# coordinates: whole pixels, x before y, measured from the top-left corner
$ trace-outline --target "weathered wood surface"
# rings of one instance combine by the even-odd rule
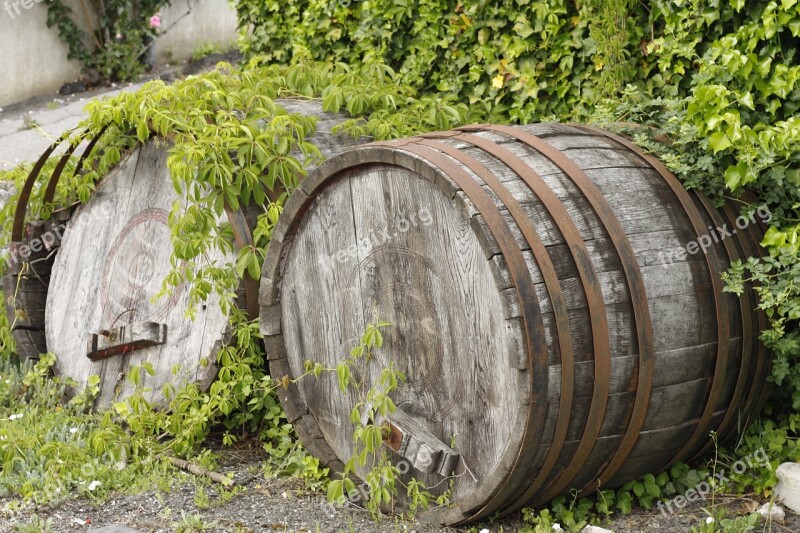
[[[39,355],[47,351],[45,335],[45,305],[52,267],[60,242],[63,231],[62,213],[58,213],[49,221],[37,221],[27,224],[24,242],[12,243],[7,256],[8,272],[3,279],[6,312],[12,335],[16,344],[16,352],[20,360],[38,359]]]
[[[392,323],[377,361],[360,371],[368,384],[376,380],[381,366],[393,360],[409,377],[394,398],[406,417],[460,454],[453,491],[454,508],[431,515],[436,521],[458,523],[540,502],[572,488],[594,490],[600,478],[612,487],[699,451],[708,440],[707,429],[718,429],[728,412],[750,417],[765,380],[764,354],[751,323],[756,313],[751,303],[720,292],[719,272],[745,253],[738,239],[759,240],[755,225],[700,253],[678,255],[671,253],[688,245],[721,221],[660,174],[660,169],[619,141],[588,130],[559,125],[539,125],[520,128],[545,140],[569,159],[599,192],[592,200],[576,170],[505,133],[471,130],[469,136],[440,135],[431,141],[377,143],[348,152],[323,165],[288,202],[265,261],[260,296],[262,327],[273,373],[299,376],[307,358],[333,367],[347,353],[367,323],[379,317]],[[280,397],[308,448],[334,469],[352,455],[350,432],[342,430],[356,397],[340,394],[334,376],[303,380]],[[640,277],[648,321],[636,314],[630,276]],[[652,355],[643,355],[637,321],[652,327]],[[414,469],[408,475],[443,490],[442,476]],[[490,139],[512,158],[503,161],[481,146]],[[535,179],[541,179],[559,206],[532,190]],[[540,323],[541,337],[525,341],[530,323]],[[599,213],[604,201],[613,217],[614,231]],[[608,329],[594,329],[598,309],[603,309]],[[607,337],[606,353],[597,353],[598,335]],[[530,351],[542,339],[547,348],[542,357]],[[405,223],[422,212],[429,224]],[[522,178],[520,162],[539,176]],[[524,229],[533,221],[538,245]],[[547,282],[547,271],[556,273],[558,288]],[[720,438],[731,436],[735,427],[728,424]],[[465,176],[478,186],[462,187]],[[634,264],[622,259],[628,248]]]
[[[172,186],[166,162],[167,150],[163,143],[150,142],[134,151],[131,156],[100,183],[90,201],[79,209],[68,225],[54,267],[47,299],[47,346],[57,357],[56,373],[73,378],[82,387],[93,374],[101,377],[100,394],[96,402],[97,408],[107,408],[115,402],[132,394],[136,387],[128,378],[132,367],[150,364],[156,375],[141,371],[141,386],[149,390],[144,396],[155,404],[165,404],[164,386],[178,388],[185,382],[207,382],[216,375],[216,345],[225,338],[228,320],[214,295],[198,310],[194,321],[185,317],[189,304],[189,292],[186,286],[175,288],[171,296],[155,299],[170,268],[171,234],[167,221],[174,201],[181,201]],[[167,342],[95,361],[89,358],[87,343],[95,334],[138,322],[153,322],[167,325]],[[234,260],[232,256],[213,250],[206,260],[220,264]]]
[[[29,263],[31,267],[24,276],[8,275],[4,281],[7,299],[6,306],[10,321],[14,321],[14,335],[17,341],[19,355],[23,357],[35,357],[49,349],[45,332],[49,325],[45,319],[46,305],[51,269],[56,256],[56,247],[31,256]],[[333,132],[333,127],[349,118],[342,114],[324,113],[320,101],[300,99],[280,99],[275,102],[287,113],[316,117],[317,128],[315,134],[306,139],[320,150],[323,158],[327,158],[359,144],[363,144],[367,139],[354,139],[346,134]],[[103,282],[103,294],[97,296],[111,302],[117,313],[127,308],[132,297],[128,293],[128,267],[116,265],[109,267],[112,273]],[[169,271],[169,263],[163,261],[152,263],[149,255],[136,255],[136,247],[129,250],[123,246],[123,251],[118,250],[115,261],[130,262],[137,275],[151,276],[153,283],[160,283]],[[144,218],[155,216],[154,220],[134,222],[138,229],[131,234],[121,238],[127,242],[137,239],[145,242],[148,238],[147,233],[154,227],[162,227],[166,220],[165,215],[171,208],[171,201],[178,198],[170,192],[156,210],[141,214]],[[172,190],[165,164],[163,169],[152,169],[152,175],[138,180],[128,189],[116,191],[126,197],[139,195],[135,188],[141,188],[151,180],[163,180],[164,191]],[[265,208],[252,202],[243,208],[248,225],[251,230],[255,227],[257,217]],[[74,311],[74,303],[65,308],[53,308],[51,322],[62,323],[63,319]],[[36,222],[31,225],[29,239],[34,239],[50,229],[50,223]],[[213,365],[206,370],[196,371],[197,377],[205,388],[210,384],[215,372]],[[96,236],[94,226],[82,226],[81,230],[90,233],[84,239],[98,239],[107,234],[102,228]],[[72,211],[67,216],[53,221],[59,224],[57,247]],[[160,246],[164,246],[163,251],[158,253],[159,260],[167,257],[172,245],[167,241],[156,239]],[[111,213],[97,218],[97,227],[114,225],[108,223],[117,213]],[[84,207],[80,212],[85,214],[89,209],[107,209],[106,205],[98,200],[93,202],[101,207]],[[82,261],[106,261],[106,256],[98,256],[93,259],[87,256]],[[116,397],[122,397],[130,391],[117,387],[111,387],[118,390]],[[135,319],[131,311],[121,319],[123,323]],[[201,349],[210,354],[213,350],[213,342]],[[194,325],[202,331],[205,323],[200,319]],[[179,330],[170,331],[169,339],[181,334]],[[143,172],[143,169],[130,169],[116,172]],[[128,204],[119,204],[112,208],[128,209]],[[183,306],[183,300],[169,303],[178,307]],[[244,284],[239,291],[240,297],[244,300]],[[169,146],[162,144],[159,149],[165,153]],[[275,198],[283,191],[279,190],[269,195]],[[158,155],[160,164],[165,162],[165,156]],[[136,166],[135,157],[126,164]],[[123,252],[134,254],[130,257],[122,256]],[[303,159],[302,153],[294,153],[298,158]],[[104,316],[104,321],[109,323],[109,316]],[[216,343],[223,340],[220,333]],[[61,306],[63,302],[57,302],[53,306]],[[107,398],[97,405],[105,405]],[[80,341],[86,346],[87,338]],[[83,283],[76,278],[73,283]],[[309,168],[313,168],[312,162],[308,162]],[[158,371],[166,371],[162,366]],[[191,336],[187,329],[185,334]]]

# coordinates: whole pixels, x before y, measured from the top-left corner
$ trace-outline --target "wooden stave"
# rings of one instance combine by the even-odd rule
[[[42,245],[41,235],[51,231],[59,238],[38,252],[33,252],[28,260],[9,262],[10,269],[3,278],[4,293],[6,298],[5,307],[12,336],[15,340],[17,357],[22,361],[29,359],[38,360],[40,354],[46,352],[44,300],[57,250],[60,244],[61,231],[72,212],[72,206],[55,211],[49,220],[25,222],[28,201],[43,168],[51,154],[65,142],[75,130],[69,130],[49,146],[33,166],[20,192],[13,222],[9,251],[13,255],[23,247],[32,245],[35,241]],[[46,203],[52,202],[56,186],[66,165],[78,147],[77,143],[69,142],[65,150],[49,179],[44,199]],[[74,176],[80,173],[85,160],[90,154],[105,130],[105,128],[88,142],[73,172]],[[38,294],[31,302],[26,298],[28,291]],[[19,324],[20,318],[24,318],[25,324]],[[80,135],[81,140],[85,138],[86,132]]]
[[[307,208],[316,189],[324,181],[336,173],[338,164],[340,170],[350,165],[356,165],[360,162],[356,154],[346,154],[350,157],[343,157],[314,174],[304,186],[302,195],[293,196],[286,210],[287,218],[283,218],[277,232],[279,238],[275,239],[278,252],[271,248],[266,261],[262,281],[261,301],[262,309],[262,327],[271,353],[270,360],[275,362],[276,371],[290,373],[285,363],[286,359],[285,348],[282,344],[280,328],[280,323],[273,317],[268,319],[265,311],[274,312],[279,308],[279,266],[283,253],[284,239],[291,233],[291,229],[298,216]],[[292,420],[301,421],[303,426],[313,426],[314,423],[294,388],[281,396],[281,400],[292,407],[286,410],[292,413]],[[326,458],[331,466],[341,464],[318,433],[313,436],[314,445],[311,453],[319,453]],[[414,139],[394,143],[399,150],[403,150],[403,143],[413,143]],[[713,413],[712,418],[718,422],[720,418]],[[445,517],[445,522],[453,518]],[[473,519],[475,515],[467,517]],[[307,427],[303,432],[309,431]]]

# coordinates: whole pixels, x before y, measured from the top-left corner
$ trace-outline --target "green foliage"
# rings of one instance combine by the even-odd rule
[[[413,516],[418,510],[427,509],[434,499],[438,505],[445,505],[449,496],[445,494],[436,499],[422,483],[412,478],[406,484],[401,481],[401,470],[390,460],[383,442],[389,427],[385,424],[388,416],[397,409],[390,395],[406,378],[403,372],[395,368],[393,360],[387,367],[382,368],[375,384],[368,388],[365,380],[357,377],[369,375],[366,366],[374,357],[374,352],[383,346],[382,328],[389,327],[389,323],[378,321],[367,325],[358,345],[353,348],[348,356],[340,361],[335,368],[324,368],[322,364],[306,361],[306,372],[318,377],[324,372],[335,372],[342,395],[353,391],[356,401],[349,416],[353,429],[354,454],[346,462],[339,479],[330,481],[327,494],[329,502],[343,505],[348,499],[359,500],[364,496],[356,487],[354,480],[357,476],[364,480],[365,499],[362,503],[372,514],[374,518],[379,518],[381,509],[393,509],[398,493],[399,486],[405,489],[409,516]]]
[[[648,474],[637,480],[632,480],[616,490],[602,490],[586,498],[579,499],[575,491],[568,497],[561,496],[549,503],[548,508],[537,512],[531,509],[523,509],[523,518],[533,532],[544,531],[556,524],[567,531],[579,531],[587,524],[601,525],[611,519],[615,513],[630,514],[634,504],[649,510],[656,508],[662,513],[669,514],[678,512],[690,502],[699,503],[714,511],[697,527],[697,531],[750,531],[760,515],[754,514],[729,519],[725,508],[716,504],[719,496],[751,494],[753,490],[768,497],[776,481],[775,471],[781,462],[798,460],[797,440],[787,445],[787,428],[777,427],[769,420],[760,428],[750,427],[735,452],[729,454],[717,447],[714,456],[703,465],[695,469],[684,463],[678,463],[658,475]]]
[[[285,62],[308,53],[311,59],[355,64],[377,58],[397,71],[401,82],[431,93],[453,94],[485,114],[508,116],[525,122],[556,114],[562,117],[587,100],[594,100],[611,80],[602,70],[606,63],[620,69],[612,78],[636,71],[636,60],[613,36],[622,31],[624,43],[639,42],[644,36],[644,27],[626,19],[625,2],[568,2],[564,0],[550,0],[541,2],[425,0],[396,2],[392,0],[353,2],[348,5],[318,0],[296,0],[282,3],[238,0],[237,9],[242,34],[241,47],[247,55],[263,54],[271,61]],[[607,33],[608,21],[618,32]],[[606,13],[606,17],[598,17],[598,10]],[[595,36],[609,36],[598,41]]]
[[[28,523],[16,525],[14,531],[18,533],[49,533],[53,532],[53,519],[49,518],[45,520],[35,515]]]
[[[213,54],[220,53],[224,51],[222,46],[216,43],[210,42],[204,42],[194,49],[192,53],[192,61],[197,61],[205,57]]]
[[[742,516],[730,518],[722,511],[718,511],[714,513],[709,513],[707,518],[698,525],[692,526],[691,533],[715,533],[719,532],[732,533],[744,533],[756,530],[756,526],[762,519],[761,515],[757,513],[752,513]]]
[[[158,447],[153,440],[128,433],[107,414],[85,414],[86,398],[91,396],[91,392],[66,401],[67,382],[49,376],[49,371],[55,360],[54,356],[45,353],[34,365],[30,361],[19,367],[6,356],[0,357],[0,471],[0,496],[14,495],[37,504],[56,503],[76,494],[92,499],[102,499],[114,490],[131,491],[154,485],[167,478],[168,467],[152,459],[151,452]],[[123,456],[128,460],[127,468],[120,468],[119,463]]]
[[[181,510],[181,520],[172,524],[176,533],[199,533],[213,529],[216,529],[219,525],[216,521],[212,522],[206,522],[201,515],[193,515],[188,513],[184,510]]]
[[[92,27],[88,38],[76,22],[75,13],[61,0],[44,0],[48,10],[47,21],[48,27],[56,26],[61,40],[69,47],[68,59],[75,59],[82,62],[86,70],[99,74],[104,80],[131,80],[144,71],[144,67],[139,60],[154,37],[154,31],[150,28],[149,19],[161,9],[169,5],[171,0],[99,0],[92,4],[96,11],[90,20],[85,4],[81,3],[80,19],[83,25]]]
[[[771,255],[763,260],[749,259],[745,262],[736,262],[726,276],[728,283],[727,289],[740,295],[743,291],[745,281],[752,283],[758,296],[760,308],[764,310],[770,319],[770,328],[762,333],[761,337],[774,353],[771,379],[777,386],[775,405],[782,405],[791,409],[793,415],[800,410],[800,366],[797,361],[800,350],[800,331],[797,326],[800,315],[800,266],[797,244],[797,226],[782,231],[773,226],[766,234],[762,244],[770,246]]]

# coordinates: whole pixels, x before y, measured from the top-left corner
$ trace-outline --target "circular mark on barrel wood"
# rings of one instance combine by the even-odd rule
[[[370,291],[369,300],[361,300],[370,309],[344,309],[347,299],[342,302],[340,314],[346,338],[358,339],[363,331],[359,318],[386,320],[392,324],[384,333],[386,343],[384,353],[376,353],[376,364],[381,368],[387,368],[392,358],[406,375],[407,381],[397,389],[394,400],[409,414],[437,422],[446,419],[457,405],[462,405],[466,391],[462,387],[450,388],[446,373],[454,371],[458,364],[456,358],[469,359],[468,354],[457,353],[458,340],[466,337],[467,316],[462,302],[435,302],[436,293],[446,296],[459,294],[447,278],[440,275],[429,258],[405,246],[393,245],[375,249],[354,267],[346,283],[345,291],[356,290],[355,282],[369,280],[374,284],[374,291]],[[381,268],[390,270],[381,273]]]
[[[168,226],[168,212],[162,209],[150,208],[139,212],[125,224],[107,253],[100,292],[104,327],[113,327],[116,322],[150,321],[165,322],[169,312],[176,304],[183,290],[183,286],[175,287],[170,297],[151,302],[151,298],[161,290],[163,278],[170,269],[168,261],[169,256],[171,233]]]

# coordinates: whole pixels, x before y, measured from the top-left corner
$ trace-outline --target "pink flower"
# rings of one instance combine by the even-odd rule
[[[160,15],[158,14],[154,14],[154,15],[150,17],[149,22],[150,27],[153,28],[160,28],[161,26],[161,22]]]

